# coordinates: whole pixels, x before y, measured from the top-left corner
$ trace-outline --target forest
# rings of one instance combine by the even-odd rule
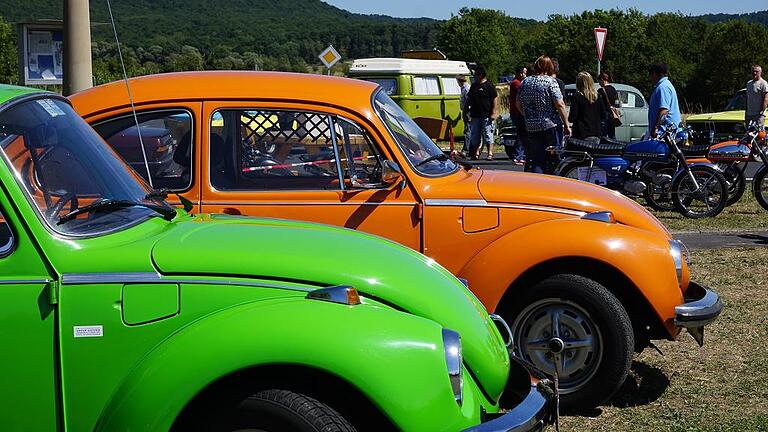
[[[558,58],[561,68],[560,77],[570,83],[582,69],[594,73],[597,68],[593,27],[607,27],[608,35],[602,68],[612,73],[615,81],[634,85],[647,93],[650,89],[647,71],[648,63],[662,61],[669,65],[671,78],[679,91],[684,111],[691,112],[721,108],[728,98],[749,80],[749,69],[753,63],[763,64],[768,69],[768,11],[742,15],[707,15],[695,17],[674,13],[647,15],[635,10],[595,10],[576,15],[551,14],[545,22],[516,18],[496,10],[463,8],[444,21],[423,18],[407,19],[350,13],[317,0],[270,0],[255,2],[244,0],[211,1],[201,0],[136,0],[129,2],[113,2],[114,13],[129,75],[133,76],[171,71],[217,69],[275,70],[318,73],[323,71],[316,54],[332,43],[345,59],[334,68],[334,74],[344,75],[352,58],[396,56],[403,50],[438,48],[451,58],[484,64],[494,80],[511,73],[516,67],[529,64],[542,53]],[[16,2],[0,0],[0,82],[14,83],[18,81],[15,23],[43,19],[61,19],[62,0],[38,0],[34,2]],[[95,85],[122,77],[105,1],[91,1],[93,68]]]

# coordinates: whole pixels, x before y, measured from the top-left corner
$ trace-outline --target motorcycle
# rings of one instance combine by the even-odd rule
[[[678,131],[677,125],[666,123],[659,129],[659,138],[630,143],[623,143],[615,141],[603,141],[597,143],[581,140],[569,139],[563,149],[559,151],[560,160],[555,174],[605,186],[633,197],[653,197],[655,191],[662,185],[669,185],[668,189],[674,209],[685,217],[700,218],[717,216],[725,207],[728,199],[728,183],[716,165],[708,162],[686,163],[686,158],[678,143],[688,140],[688,131]]]
[[[689,158],[689,163],[708,161],[719,166],[729,184],[729,199],[727,205],[731,205],[739,201],[745,191],[747,182],[745,172],[750,162],[755,161],[764,165],[758,170],[758,174],[768,163],[768,148],[766,148],[766,132],[758,129],[756,124],[752,123],[748,127],[743,137],[737,141],[725,141],[711,146],[707,153],[696,158]],[[753,191],[759,203],[768,210],[766,199],[768,195],[768,190],[760,192],[762,187],[768,188],[768,185],[763,185],[765,175],[761,175],[759,183],[757,173],[753,182]]]

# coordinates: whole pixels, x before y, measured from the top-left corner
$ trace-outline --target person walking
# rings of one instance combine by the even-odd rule
[[[461,117],[464,124],[464,144],[460,156],[464,157],[469,154],[471,135],[471,128],[470,117],[468,107],[468,100],[467,98],[470,87],[464,75],[458,75],[455,77],[460,88],[460,105]]]
[[[494,139],[494,123],[497,116],[497,92],[494,84],[487,80],[487,75],[484,67],[478,66],[475,72],[475,81],[472,85],[467,95],[471,120],[471,134],[470,153],[472,159],[479,159],[483,146],[487,145],[488,149],[487,160],[493,160],[492,148]]]
[[[658,130],[666,116],[675,126],[679,126],[681,119],[677,94],[675,89],[668,77],[668,66],[664,63],[655,63],[649,66],[649,75],[654,84],[653,89],[649,103],[648,120],[649,128],[647,135],[651,138],[656,138]]]
[[[601,119],[605,110],[604,103],[602,99],[598,97],[592,77],[588,72],[582,72],[578,74],[576,82],[577,91],[571,104],[568,120],[573,124],[572,137],[599,143],[601,134]]]
[[[521,85],[516,102],[518,110],[523,114],[525,120],[526,134],[524,142],[527,158],[525,170],[529,172],[548,173],[547,164],[547,146],[558,146],[558,128],[562,127],[565,135],[570,135],[570,133],[563,96],[556,80],[553,76],[555,68],[551,60],[547,55],[542,55],[536,61],[533,67],[534,75],[526,77]]]
[[[755,122],[760,130],[765,129],[765,114],[768,107],[768,82],[762,78],[762,69],[760,65],[754,65],[752,68],[752,75],[753,79],[748,82],[746,88],[747,92],[745,117],[745,121],[748,126],[751,122]]]
[[[612,112],[611,107],[618,108],[619,106],[619,100],[618,93],[614,87],[610,84],[612,82],[612,78],[610,74],[606,72],[602,72],[599,76],[598,80],[600,87],[598,91],[598,95],[603,101],[603,105],[605,109],[602,116],[602,130],[603,136],[613,139],[616,137],[615,132],[616,125],[612,122]]]
[[[525,134],[525,123],[523,115],[517,107],[516,101],[519,90],[523,80],[527,77],[527,67],[519,67],[516,71],[515,78],[509,83],[509,99],[510,119],[515,126],[516,130],[516,139],[513,147],[514,157],[513,163],[516,165],[525,165],[525,155],[523,142]]]

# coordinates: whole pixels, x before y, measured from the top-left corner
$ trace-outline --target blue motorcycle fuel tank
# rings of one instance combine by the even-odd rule
[[[669,160],[670,156],[669,148],[666,143],[654,139],[627,144],[622,156],[629,161],[636,161],[640,160],[649,161],[657,161],[664,162]]]

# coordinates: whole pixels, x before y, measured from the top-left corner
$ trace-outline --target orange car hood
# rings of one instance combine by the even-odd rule
[[[641,205],[617,192],[603,187],[576,180],[546,175],[511,172],[483,171],[482,176],[478,174],[478,187],[481,194],[488,203],[516,204],[560,208],[584,212],[611,211],[618,222],[641,229],[662,234],[666,237],[670,237],[666,228]]]

